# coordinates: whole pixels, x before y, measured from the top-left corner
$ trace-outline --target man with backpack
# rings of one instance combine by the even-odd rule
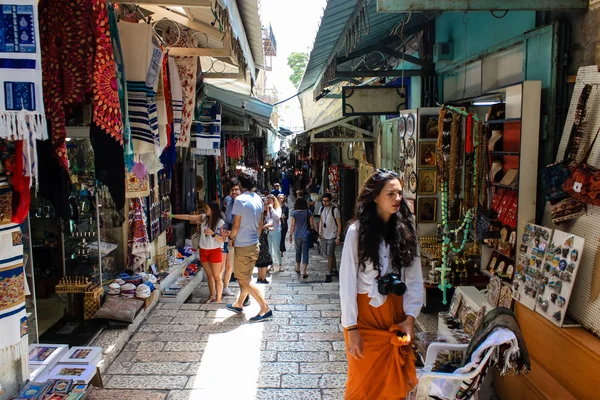
[[[342,227],[340,213],[338,208],[332,204],[332,197],[331,193],[325,193],[322,197],[322,206],[320,210],[319,237],[327,255],[328,259],[328,266],[329,274],[326,275],[326,282],[332,282],[333,280],[332,276],[336,268],[336,260],[335,251],[336,245],[340,245]]]

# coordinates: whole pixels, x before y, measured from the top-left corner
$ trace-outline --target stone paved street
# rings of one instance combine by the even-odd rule
[[[268,302],[274,310],[274,318],[266,322],[253,324],[247,323],[247,319],[257,314],[259,308],[255,301],[240,316],[230,312],[222,304],[201,304],[208,294],[205,282],[185,304],[159,303],[140,327],[103,377],[106,390],[93,393],[93,399],[221,399],[241,400],[246,399],[342,399],[347,369],[342,330],[340,325],[339,286],[336,279],[333,283],[324,283],[327,266],[326,258],[317,254],[316,248],[311,250],[308,279],[300,280],[296,277],[293,248],[285,253],[285,272],[272,274],[270,285],[260,285]],[[233,297],[226,297],[224,302],[232,302]]]

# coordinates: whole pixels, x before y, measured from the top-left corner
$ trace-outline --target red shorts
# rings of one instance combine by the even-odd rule
[[[210,263],[221,263],[222,261],[222,248],[217,248],[215,249],[200,249],[200,259],[201,263],[209,262]]]

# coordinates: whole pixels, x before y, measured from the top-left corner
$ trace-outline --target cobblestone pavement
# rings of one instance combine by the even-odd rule
[[[324,283],[327,266],[326,257],[317,254],[316,248],[310,251],[308,279],[298,279],[295,270],[293,247],[284,254],[285,272],[273,272],[268,285],[260,285],[275,317],[268,321],[252,324],[246,321],[260,310],[255,300],[240,316],[230,312],[221,304],[201,304],[209,294],[205,282],[185,304],[159,303],[146,319],[104,376],[105,390],[93,394],[92,399],[185,399],[291,399],[342,399],[347,369],[342,330],[340,323],[339,286],[336,279],[331,283]],[[236,298],[224,296],[224,302],[233,302]]]

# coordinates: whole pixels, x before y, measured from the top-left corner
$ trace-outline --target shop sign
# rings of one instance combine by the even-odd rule
[[[371,115],[379,115],[398,114],[399,111],[407,108],[408,101],[405,87],[359,86],[347,86],[342,88],[342,108],[344,116]]]

